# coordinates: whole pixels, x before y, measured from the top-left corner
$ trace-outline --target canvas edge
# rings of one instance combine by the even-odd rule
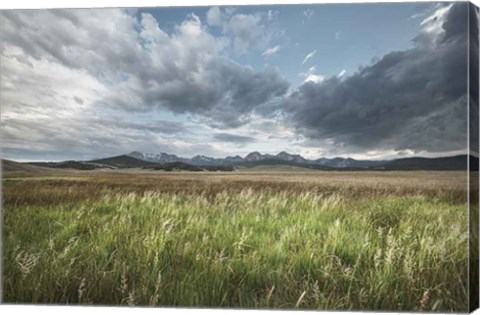
[[[478,48],[479,42],[478,20],[479,12],[479,7],[469,1],[468,20],[468,94],[468,119],[469,123],[468,134],[468,153],[469,157],[468,166],[468,189],[469,193],[468,197],[469,215],[469,261],[468,265],[469,271],[469,277],[468,281],[469,291],[469,311],[472,312],[479,308],[479,223],[479,202],[478,204],[479,192],[478,162],[479,150],[478,136],[479,130],[479,113],[478,109],[479,99],[479,52]]]

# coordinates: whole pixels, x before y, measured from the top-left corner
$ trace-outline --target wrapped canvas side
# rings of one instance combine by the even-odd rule
[[[470,194],[469,198],[470,204],[470,259],[469,261],[470,311],[477,309],[479,305],[479,220],[478,185],[479,181],[478,172],[479,167],[478,163],[479,143],[479,25],[478,21],[479,13],[479,8],[470,2],[469,11],[469,112],[469,154],[470,158],[469,169],[469,188]]]

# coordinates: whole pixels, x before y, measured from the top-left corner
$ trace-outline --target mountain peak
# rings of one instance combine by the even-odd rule
[[[287,153],[289,152],[283,151],[282,151],[276,155],[277,157],[286,156],[292,156],[294,155]]]
[[[264,157],[257,151],[256,151],[249,153],[246,157],[245,155],[245,160],[250,161],[259,161]]]
[[[308,161],[300,155],[298,154],[290,154],[285,151],[282,151],[276,155],[277,158],[282,160],[285,161],[299,163],[305,163]]]
[[[146,156],[142,153],[137,151],[133,151],[130,153],[126,155],[132,157],[139,159],[144,159],[145,157]]]

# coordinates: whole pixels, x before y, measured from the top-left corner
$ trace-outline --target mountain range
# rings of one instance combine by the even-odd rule
[[[446,157],[431,158],[419,157],[403,158],[391,160],[360,160],[339,157],[331,158],[307,159],[297,154],[290,154],[284,151],[275,155],[252,152],[243,157],[238,155],[221,158],[216,158],[200,155],[189,158],[180,157],[176,155],[167,153],[149,154],[135,151],[127,154],[86,161],[39,162],[21,163],[4,160],[4,169],[9,169],[17,171],[29,166],[45,168],[70,169],[84,170],[107,169],[140,168],[153,170],[176,171],[232,171],[240,169],[249,169],[253,170],[257,167],[264,167],[281,169],[281,166],[305,170],[467,170],[467,155],[461,155]],[[478,157],[470,156],[470,169],[478,171]]]
[[[198,168],[206,170],[231,170],[238,167],[243,167],[250,168],[258,166],[271,165],[287,165],[319,170],[462,170],[467,168],[467,155],[461,155],[446,157],[432,158],[418,157],[394,159],[395,160],[358,160],[350,158],[340,158],[342,157],[331,158],[307,159],[298,154],[290,154],[284,151],[275,155],[252,152],[243,157],[238,155],[221,158],[215,158],[202,155],[198,155],[191,158],[186,158],[171,154],[165,153],[151,154],[135,151],[128,154],[104,159],[88,161],[88,163],[93,163],[99,165],[114,167],[139,167],[157,169],[170,169],[174,166],[189,170],[198,170]],[[472,168],[478,170],[478,157],[470,157]]]
[[[154,154],[147,154],[135,151],[127,155],[142,161],[161,164],[179,162],[197,166],[241,166],[252,167],[260,165],[278,165],[278,164],[299,166],[317,169],[378,169],[393,170],[397,169],[402,170],[445,170],[466,169],[467,165],[467,155],[461,155],[446,157],[431,158],[419,157],[403,158],[391,160],[359,160],[339,157],[331,158],[307,159],[298,154],[290,154],[284,151],[275,155],[252,152],[243,157],[237,155],[224,158],[213,158],[202,155],[198,155],[191,158],[183,158],[176,155],[164,153]],[[471,164],[478,169],[478,158],[471,157]]]
[[[324,166],[328,168],[366,168],[383,164],[386,162],[384,161],[358,160],[350,158],[341,158],[339,157],[330,159],[326,158],[321,158],[313,160],[308,160],[298,154],[290,154],[284,151],[281,152],[276,155],[266,154],[262,154],[258,152],[252,152],[244,157],[238,155],[232,156],[228,156],[224,158],[214,158],[202,155],[197,155],[191,158],[183,158],[176,155],[164,153],[151,154],[134,151],[127,155],[129,156],[144,161],[163,164],[166,163],[180,162],[198,166],[232,166],[241,165],[246,166],[265,165],[278,164],[301,165]]]

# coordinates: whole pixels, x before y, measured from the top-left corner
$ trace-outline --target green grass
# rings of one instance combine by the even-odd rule
[[[468,307],[468,243],[467,208],[464,202],[454,202],[417,193],[403,195],[387,194],[351,198],[347,193],[327,193],[252,190],[247,187],[234,192],[220,191],[208,194],[188,194],[154,191],[119,192],[106,190],[95,200],[51,202],[12,202],[4,207],[4,303],[124,304],[213,307],[384,310],[422,310],[465,312]],[[66,189],[59,186],[51,191]]]

